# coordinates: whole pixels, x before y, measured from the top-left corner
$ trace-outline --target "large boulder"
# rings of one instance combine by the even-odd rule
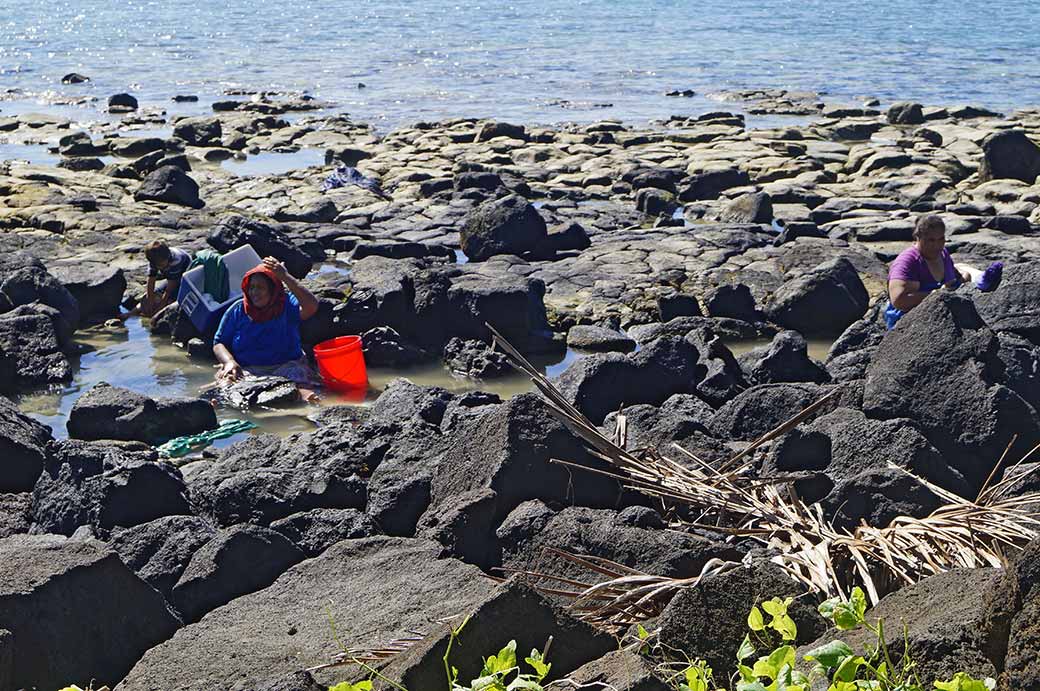
[[[120,93],[109,96],[108,103],[108,109],[110,113],[124,113],[136,111],[138,107],[138,100],[130,94],[126,93]]]
[[[79,526],[90,526],[103,533],[118,527],[132,527],[164,516],[190,514],[187,491],[180,471],[168,463],[159,462],[153,450],[127,450],[94,442],[67,440],[51,444],[45,466],[33,490],[32,517],[36,531],[71,535]]]
[[[545,505],[533,500],[520,505],[502,522],[497,531],[501,544],[504,566],[585,581],[591,575],[588,569],[551,552],[549,548],[608,559],[654,575],[679,578],[696,576],[710,558],[741,559],[740,550],[716,540],[692,533],[667,529],[663,518],[655,510],[641,506],[631,506],[619,512],[609,509],[592,509],[580,507],[568,507],[556,514],[539,512]]]
[[[501,122],[490,121],[484,123],[477,132],[474,139],[475,142],[482,142],[499,137],[505,137],[519,140],[526,141],[528,137],[524,126]]]
[[[462,614],[491,594],[495,585],[476,568],[451,559],[439,559],[441,545],[423,540],[377,537],[339,542],[319,556],[296,565],[267,588],[241,597],[209,613],[203,623],[185,627],[170,639],[149,650],[123,680],[119,691],[195,691],[199,689],[253,688],[268,680],[329,662],[341,649],[339,644],[349,647],[381,645],[416,631],[432,631],[430,622]],[[317,680],[326,687],[343,680],[344,669],[335,668],[314,673]],[[300,603],[321,603],[322,612],[300,607]],[[249,640],[248,654],[243,654],[243,640]],[[334,624],[337,635],[330,633],[329,620]]]
[[[444,365],[455,375],[480,379],[500,378],[514,372],[506,356],[482,341],[462,339],[455,336],[447,343],[443,352]]]
[[[366,364],[370,366],[394,368],[403,368],[416,365],[423,361],[426,357],[425,353],[402,337],[396,330],[386,326],[369,329],[361,335]]]
[[[708,426],[715,413],[709,404],[691,394],[675,394],[658,407],[642,404],[626,407],[621,411],[626,421],[627,448],[634,450],[652,448],[662,455],[681,463],[689,461],[685,455],[676,449],[676,445],[710,464],[722,461],[732,456],[732,450],[713,436]],[[613,432],[618,417],[612,412],[605,418],[603,426],[608,434]]]
[[[270,527],[283,535],[303,551],[308,558],[316,556],[339,541],[347,539],[357,539],[377,535],[380,531],[370,516],[356,509],[313,509],[272,522]]]
[[[346,302],[337,308],[336,324],[343,333],[363,333],[375,327],[385,326],[393,329],[409,342],[431,352],[440,352],[451,336],[486,341],[491,337],[485,324],[490,324],[515,346],[523,350],[545,347],[546,320],[544,302],[545,286],[541,281],[520,276],[510,272],[493,272],[481,265],[449,266],[428,265],[416,260],[393,260],[381,257],[367,257],[354,263],[352,271],[353,289]]]
[[[787,282],[773,295],[768,308],[768,315],[771,320],[787,328],[796,330],[805,335],[814,334],[839,334],[848,326],[863,316],[868,307],[869,295],[853,264],[846,257],[839,257],[821,264],[805,274]]]
[[[982,143],[983,156],[979,170],[979,178],[983,181],[995,179],[1016,179],[1032,185],[1040,174],[1040,147],[1020,129],[995,132],[988,136]]]
[[[703,171],[693,175],[687,179],[679,190],[679,199],[684,202],[716,199],[725,190],[750,184],[750,179],[747,172],[734,168]]]
[[[803,589],[777,565],[767,562],[758,562],[750,566],[739,565],[724,573],[703,579],[695,586],[679,589],[658,620],[660,643],[674,654],[685,653],[691,660],[703,658],[713,670],[718,680],[728,678],[735,670],[736,661],[735,654],[747,632],[747,618],[752,606],[775,597],[797,597],[788,611],[798,627],[798,642],[812,641],[825,630],[826,624],[809,598],[803,598]]]
[[[883,622],[890,654],[895,659],[903,655],[905,643],[910,658],[916,662],[915,671],[927,689],[935,681],[948,681],[959,671],[976,678],[997,677],[1003,668],[1010,619],[1013,613],[1013,599],[1003,580],[1001,569],[962,569],[939,574],[885,596],[876,606],[866,613],[870,622]],[[876,635],[861,627],[851,631],[830,630],[806,648],[813,648],[837,639],[845,641],[856,654],[870,654],[877,642]]]
[[[242,525],[220,531],[196,551],[171,592],[172,601],[185,623],[197,622],[203,615],[235,598],[266,587],[289,568],[305,558],[304,553],[280,533],[258,526]]]
[[[19,493],[0,493],[0,538],[7,537],[13,535],[29,533],[31,529],[31,495],[28,491]]]
[[[901,469],[905,469],[930,482],[965,497],[971,492],[959,472],[949,467],[938,452],[912,422],[904,419],[879,421],[867,418],[861,411],[842,407],[792,431],[780,439],[770,452],[763,469],[765,475],[791,474],[800,479],[795,483],[799,496],[807,502],[821,502],[833,523],[845,527],[854,527],[862,521],[876,527],[885,527],[897,516],[923,517],[939,506],[941,501],[928,487]]]
[[[553,664],[547,680],[557,679],[616,648],[616,642],[613,637],[575,618],[530,587],[518,581],[508,581],[500,586],[468,614],[464,625],[454,641],[447,664],[457,669],[460,682],[467,683],[479,677],[485,656],[496,654],[511,641],[516,641],[516,655],[518,660],[528,656],[531,650],[544,650],[551,637],[548,661]],[[445,629],[440,635],[432,636],[418,643],[390,663],[383,674],[410,689],[437,689],[446,686],[445,661],[451,634]]]
[[[836,381],[847,381],[863,379],[871,358],[886,333],[883,314],[887,300],[876,300],[864,317],[850,325],[834,342],[828,352],[826,366],[832,378]]]
[[[698,351],[690,342],[672,337],[665,337],[651,343],[636,353],[625,355],[614,353],[587,356],[574,362],[558,378],[558,388],[579,410],[595,423],[600,423],[608,413],[617,410],[621,405],[642,403],[659,404],[675,393],[693,393],[700,378],[698,368]]]
[[[726,223],[744,223],[767,224],[773,221],[773,207],[770,195],[763,192],[744,194],[731,201],[721,210],[719,219]]]
[[[570,328],[567,333],[567,345],[572,348],[589,351],[606,352],[621,352],[625,353],[633,351],[637,345],[633,339],[620,331],[602,326],[586,325],[577,325]]]
[[[173,131],[173,136],[179,138],[189,145],[194,146],[220,146],[223,133],[221,123],[218,118],[188,118],[177,121]]]
[[[619,649],[584,665],[567,676],[581,688],[600,688],[615,691],[669,691],[672,687],[657,675],[655,661],[635,651],[624,649]]]
[[[941,452],[947,463],[959,471],[976,492],[1015,436],[1019,439],[1008,458],[1016,461],[1040,439],[1040,421],[1035,410],[1016,393],[1004,384],[1005,368],[999,356],[999,340],[978,315],[970,298],[954,293],[942,292],[931,296],[901,319],[897,327],[886,335],[868,367],[863,394],[863,409],[868,416],[880,419],[905,418],[914,420],[932,444]]]
[[[1011,621],[1004,667],[1010,689],[1040,689],[1040,657],[1035,653],[1040,647],[1040,540],[1034,538],[1014,560],[1010,566],[1007,580],[1014,590],[1016,612]]]
[[[87,440],[110,439],[158,444],[177,437],[195,434],[218,427],[215,411],[211,403],[203,399],[191,398],[151,398],[121,387],[117,387],[101,382],[79,397],[70,412],[67,427],[70,437]]]
[[[696,388],[696,395],[711,405],[717,407],[721,406],[749,387],[747,376],[733,354],[720,338],[706,328],[700,328],[689,331],[684,338],[695,346],[700,356],[698,366],[702,374]]]
[[[972,296],[979,314],[990,328],[999,332],[1011,332],[1027,338],[1036,345],[1040,345],[1040,311],[1036,307],[1036,297],[1040,288],[1040,261],[1012,263],[1005,266],[1002,283],[997,290],[986,293],[973,293]]]
[[[736,284],[724,284],[710,291],[705,295],[704,302],[707,315],[713,317],[727,317],[752,322],[758,321],[762,318],[749,287],[744,284],[738,283]]]
[[[901,125],[916,125],[925,123],[925,119],[922,105],[918,103],[906,102],[898,102],[891,105],[886,113],[887,119],[890,124]]]
[[[741,365],[751,381],[756,384],[795,382],[827,383],[830,379],[829,373],[820,364],[809,358],[805,339],[796,331],[782,331],[775,336],[769,345],[751,350],[740,358]]]
[[[10,673],[6,689],[60,689],[72,683],[110,685],[118,683],[145,651],[170,637],[181,625],[160,594],[137,576],[100,542],[67,538],[52,535],[36,536],[22,535],[0,539],[0,620],[11,635],[6,641],[0,639],[0,648],[9,647]],[[0,653],[0,670],[5,667]]]
[[[69,291],[78,303],[82,319],[89,321],[98,321],[118,314],[127,282],[122,269],[107,264],[82,262],[73,264],[57,264],[52,266],[52,273]]]
[[[44,466],[46,455],[46,447],[51,438],[50,429],[21,414],[16,406],[7,397],[0,397],[0,493],[13,492],[26,492],[32,489]]]
[[[285,438],[267,434],[251,436],[224,449],[215,460],[208,461],[188,478],[193,500],[203,511],[221,526],[228,526],[247,521],[267,525],[275,520],[316,508],[364,508],[366,495],[365,479],[379,463],[382,439],[371,444],[364,431],[348,426],[329,425],[312,432],[298,433]]]
[[[60,281],[47,271],[42,262],[24,252],[12,252],[0,255],[0,313],[6,312],[14,307],[39,302],[57,309],[68,324],[73,328],[79,326],[80,312],[76,299]]]
[[[50,316],[39,313],[26,307],[22,307],[0,315],[0,392],[13,393],[21,387],[48,384],[67,381],[72,377],[71,365],[63,352],[54,321]]]
[[[391,382],[375,402],[363,425],[365,432],[381,450],[381,458],[368,483],[368,499],[366,509],[383,531],[393,535],[413,535],[420,518],[430,506],[432,478],[447,447],[455,443],[455,430],[471,416],[481,415],[502,403],[497,397],[479,393],[471,393],[456,397],[445,390],[434,387],[419,387],[406,380],[399,379]],[[481,485],[475,485],[474,489],[482,489]]]
[[[434,508],[454,497],[477,490],[489,489],[497,494],[496,517],[499,521],[517,505],[530,499],[539,499],[548,502],[604,507],[617,505],[621,489],[615,480],[593,474],[584,475],[581,482],[573,482],[573,471],[553,461],[557,459],[603,467],[587,450],[581,440],[553,415],[544,401],[536,394],[520,394],[501,404],[478,407],[456,421],[443,456],[432,478],[431,499]],[[489,536],[494,529],[494,525],[486,525]]]
[[[771,431],[829,393],[826,387],[805,383],[759,384],[743,391],[720,408],[707,426],[718,438],[729,441],[751,441]]]
[[[311,269],[313,264],[312,259],[283,232],[274,226],[240,216],[232,216],[222,220],[209,234],[206,241],[219,252],[226,253],[249,243],[260,257],[273,256],[284,264],[289,272],[297,278],[303,279]]]
[[[163,139],[156,137],[126,137],[116,136],[108,140],[109,151],[112,155],[127,158],[136,158],[151,153],[164,151],[165,143]]]
[[[204,519],[188,515],[174,515],[160,518],[131,527],[114,530],[108,544],[137,575],[169,599],[173,588],[177,583],[196,551],[216,535],[216,531]]]
[[[519,255],[536,249],[547,237],[546,225],[536,209],[525,199],[516,194],[483,203],[467,217],[461,232],[461,248],[471,261],[483,261],[497,254],[512,254]]]
[[[204,202],[199,198],[199,185],[178,166],[169,165],[157,169],[146,176],[134,194],[134,200],[139,201],[155,201],[173,204],[198,209],[204,207]]]

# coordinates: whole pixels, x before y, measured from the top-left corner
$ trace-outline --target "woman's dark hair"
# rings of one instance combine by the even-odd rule
[[[912,236],[915,241],[925,232],[932,230],[940,230],[945,232],[945,225],[943,220],[940,216],[933,214],[927,214],[917,218]]]
[[[155,240],[148,244],[144,249],[144,253],[148,261],[152,266],[156,266],[160,260],[164,260],[169,261],[171,254],[170,250],[167,244],[160,240]]]

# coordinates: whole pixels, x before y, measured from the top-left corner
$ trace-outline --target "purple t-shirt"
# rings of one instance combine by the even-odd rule
[[[926,287],[937,282],[929,269],[926,261],[920,253],[915,244],[901,252],[892,263],[889,270],[889,280],[915,281]],[[944,248],[941,255],[944,267],[944,275],[942,283],[946,283],[959,280],[952,258],[948,251]]]

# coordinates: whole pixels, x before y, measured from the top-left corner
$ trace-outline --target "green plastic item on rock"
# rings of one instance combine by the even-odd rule
[[[164,458],[177,458],[185,456],[191,452],[208,446],[217,440],[225,438],[256,428],[256,424],[248,420],[231,419],[222,421],[217,428],[193,435],[189,435],[175,438],[168,441],[157,448],[160,456]]]

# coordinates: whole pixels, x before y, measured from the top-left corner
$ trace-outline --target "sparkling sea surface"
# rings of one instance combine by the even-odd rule
[[[207,3],[183,0],[5,0],[0,5],[0,91],[21,90],[0,103],[0,115],[23,112],[60,95],[75,98],[95,96],[97,101],[67,110],[98,115],[109,95],[128,90],[142,102],[178,113],[203,112],[229,88],[306,91],[383,130],[408,122],[463,116],[491,117],[530,124],[615,119],[633,123],[727,107],[716,96],[722,89],[779,88],[819,91],[834,102],[857,103],[866,97],[940,104],[972,103],[1002,110],[1040,102],[1040,32],[1036,32],[1037,0],[970,3],[961,1],[885,0],[852,3],[833,0],[688,1],[642,0],[516,0],[506,3],[478,1],[383,0],[379,2],[235,0]],[[61,76],[69,72],[85,73],[92,81],[79,85],[61,85]],[[173,94],[198,94],[199,104],[172,106]],[[665,91],[694,89],[694,98],[668,98]]]

